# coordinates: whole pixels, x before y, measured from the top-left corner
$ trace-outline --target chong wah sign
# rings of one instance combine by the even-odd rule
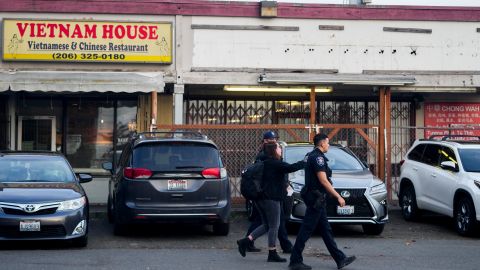
[[[4,19],[3,24],[3,61],[49,61],[72,62],[124,62],[147,63],[172,63],[172,23],[120,22],[73,21],[35,20]]]
[[[438,129],[425,129],[425,137],[427,138],[433,135],[457,135],[480,136],[480,129],[478,129],[480,122],[480,103],[456,102],[425,102],[424,117],[424,122],[426,127],[434,127]],[[441,130],[442,127],[451,129]]]

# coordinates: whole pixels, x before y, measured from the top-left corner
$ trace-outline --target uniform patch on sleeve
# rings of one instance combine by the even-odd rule
[[[316,158],[316,161],[318,165],[323,166],[325,163],[325,161],[323,157],[320,156]]]

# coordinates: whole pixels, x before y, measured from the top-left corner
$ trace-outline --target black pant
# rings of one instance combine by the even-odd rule
[[[280,221],[280,225],[278,231],[278,237],[277,235],[282,250],[289,250],[292,248],[292,244],[288,238],[288,235],[286,227],[286,221],[287,217],[285,216],[284,207],[284,203],[282,200],[281,204]],[[252,221],[247,231],[247,236],[251,234],[255,229],[261,225],[262,225],[262,221],[260,215],[257,210],[256,207],[253,207],[252,211]]]
[[[318,224],[322,238],[330,254],[333,258],[337,264],[343,260],[346,256],[342,251],[338,249],[334,239],[333,233],[330,225],[327,218],[326,213],[326,206],[324,205],[318,209],[314,209],[313,207],[307,206],[306,212],[299,232],[296,239],[291,255],[290,260],[290,264],[301,263],[303,262],[302,252],[303,252],[306,243],[317,226]]]

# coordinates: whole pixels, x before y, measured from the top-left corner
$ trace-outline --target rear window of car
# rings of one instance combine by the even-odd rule
[[[75,176],[67,162],[63,157],[57,156],[39,156],[17,155],[19,156],[11,155],[5,155],[0,157],[0,182],[71,182],[75,181]]]
[[[435,144],[427,144],[421,161],[422,162],[429,165],[436,166],[437,166],[439,161],[441,150],[441,145]]]
[[[200,170],[208,168],[219,168],[223,167],[219,154],[218,149],[211,145],[202,143],[188,142],[167,142],[163,143],[155,143],[141,144],[134,149],[132,166],[136,168],[146,168],[153,171],[191,171]]]
[[[422,156],[426,145],[424,144],[419,144],[408,154],[408,158],[411,160],[417,161],[421,161],[422,160]]]

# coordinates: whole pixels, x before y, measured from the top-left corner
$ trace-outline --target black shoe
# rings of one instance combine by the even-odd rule
[[[312,267],[301,262],[302,263],[298,263],[290,264],[289,266],[289,270],[311,270],[312,268]]]
[[[251,243],[246,249],[247,252],[259,252],[262,250],[259,248],[255,247],[254,242],[253,244],[253,240]]]
[[[277,250],[269,250],[268,258],[267,261],[270,262],[286,262],[287,260],[288,259],[282,258],[280,257],[276,251]]]
[[[350,256],[345,258],[338,264],[337,263],[337,268],[340,269],[341,269],[350,264],[356,260],[356,257],[354,256]]]
[[[243,238],[237,241],[238,249],[238,250],[242,257],[245,257],[246,255],[246,251],[247,247],[251,244],[252,241],[249,238],[245,237],[247,238]]]

